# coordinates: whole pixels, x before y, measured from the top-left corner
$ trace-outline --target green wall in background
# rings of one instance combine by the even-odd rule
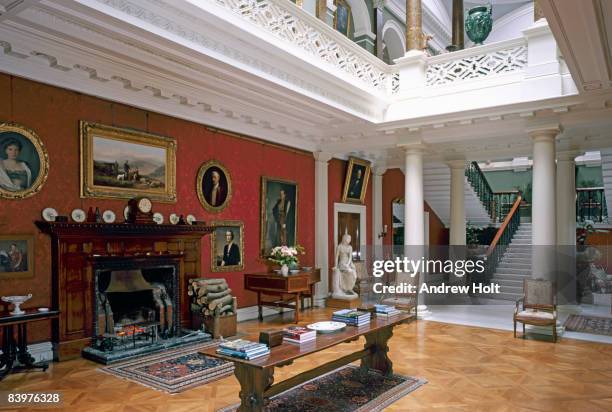
[[[483,172],[491,188],[494,192],[507,191],[519,189],[524,189],[526,185],[531,183],[532,179],[532,169],[522,171],[505,170],[495,171],[485,171]],[[603,182],[601,166],[593,166],[577,165],[576,184],[577,188],[588,187],[603,187]]]

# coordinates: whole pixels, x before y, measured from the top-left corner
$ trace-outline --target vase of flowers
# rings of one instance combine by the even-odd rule
[[[292,247],[286,246],[278,246],[273,248],[270,257],[267,259],[281,266],[281,273],[284,277],[288,275],[290,266],[295,267],[299,262],[298,256],[304,254],[304,249],[301,245],[296,245]]]

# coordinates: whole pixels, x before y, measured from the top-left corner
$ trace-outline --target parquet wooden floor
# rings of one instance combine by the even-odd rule
[[[545,341],[514,339],[511,332],[423,321],[419,321],[395,329],[394,335],[390,342],[390,354],[396,373],[424,377],[430,382],[390,406],[388,411],[519,411],[612,411],[612,345],[601,344],[565,339],[556,344]],[[175,395],[170,395],[97,371],[98,364],[81,359],[53,364],[47,373],[14,374],[0,382],[0,391],[16,390],[23,391],[62,391],[64,398],[63,410],[124,412],[151,411],[212,411],[238,401],[239,385],[233,376]],[[300,359],[291,366],[275,370],[275,382],[279,381],[318,364],[322,364],[362,345],[362,341],[341,345],[313,356]],[[282,323],[281,316],[273,316],[262,323],[251,321],[239,324],[240,333],[255,333],[261,329],[280,327]],[[304,312],[304,322],[328,319],[331,311],[322,308]],[[291,316],[285,313],[285,321],[290,322]]]

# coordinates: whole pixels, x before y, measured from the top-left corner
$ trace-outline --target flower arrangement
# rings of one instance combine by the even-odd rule
[[[270,257],[268,257],[268,260],[282,266],[285,265],[289,266],[292,265],[297,265],[299,262],[298,255],[302,255],[305,254],[303,246],[296,245],[292,247],[284,246],[277,246],[272,249]]]

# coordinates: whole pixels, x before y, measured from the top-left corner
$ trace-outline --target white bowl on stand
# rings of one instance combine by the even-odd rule
[[[32,297],[31,293],[27,295],[17,296],[4,296],[0,299],[5,302],[10,303],[14,305],[14,309],[9,313],[12,315],[21,315],[25,313],[19,306],[28,300]]]

